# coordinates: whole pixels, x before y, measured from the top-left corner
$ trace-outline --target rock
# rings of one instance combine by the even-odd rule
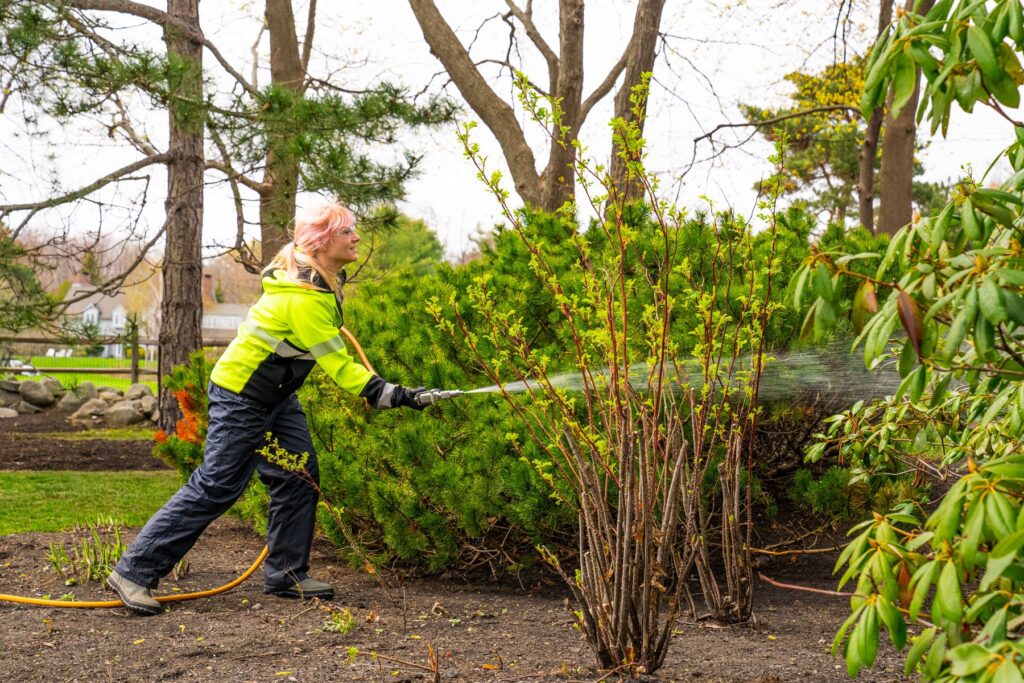
[[[12,407],[21,401],[20,394],[15,391],[14,392],[2,389],[0,389],[0,407]]]
[[[51,406],[55,402],[55,398],[50,388],[41,382],[33,381],[22,381],[19,387],[19,393],[23,401],[32,405],[43,408]]]
[[[13,409],[4,407],[0,407],[0,419],[13,418],[18,416],[18,412]]]
[[[151,394],[139,398],[139,405],[144,415],[151,418],[157,410],[158,403],[156,397]]]
[[[115,404],[123,400],[123,396],[120,394],[103,387],[98,393],[98,399],[105,401],[109,405]]]
[[[67,391],[63,385],[59,381],[52,377],[45,377],[40,380],[40,383],[48,387],[56,399],[58,399],[65,395]]]
[[[90,381],[82,381],[74,388],[74,393],[81,398],[86,401],[97,398],[98,396],[98,392],[94,383]]]
[[[150,416],[150,420],[155,424],[158,424],[160,420],[160,410],[158,409],[153,412],[154,413]]]
[[[132,384],[124,395],[125,398],[129,400],[136,400],[141,399],[144,397],[153,397],[154,395],[149,386],[144,384]]]
[[[85,403],[86,399],[82,398],[72,391],[65,394],[58,403],[58,409],[69,411],[73,411],[78,409]]]
[[[101,416],[108,410],[108,404],[103,400],[99,398],[95,398],[87,401],[71,415],[69,419],[74,420],[85,419],[87,420],[93,417]]]
[[[18,392],[19,390],[20,381],[13,379],[14,378],[9,376],[0,381],[0,390],[11,392]]]
[[[42,408],[27,402],[22,401],[16,405],[14,409],[20,414],[32,414],[42,412]]]
[[[123,427],[143,421],[145,417],[137,401],[124,400],[109,407],[105,414],[105,420],[107,425],[111,427]]]
[[[124,391],[113,387],[107,386],[99,386],[96,391],[101,393],[105,391],[111,392],[116,394],[120,397],[124,397]]]

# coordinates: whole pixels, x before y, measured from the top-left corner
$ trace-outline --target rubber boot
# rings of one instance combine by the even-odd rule
[[[113,570],[106,580],[107,585],[116,592],[123,603],[132,611],[139,615],[150,616],[161,613],[164,609],[159,602],[152,597],[151,590],[133,582]]]
[[[276,587],[265,587],[265,593],[281,597],[309,599],[316,598],[331,600],[334,596],[334,588],[329,584],[307,577],[299,582],[288,586]]]

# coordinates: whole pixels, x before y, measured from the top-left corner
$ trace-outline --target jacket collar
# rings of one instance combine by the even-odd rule
[[[314,287],[322,291],[328,292],[332,291],[325,279],[314,269],[307,267],[303,268],[299,268],[297,274],[299,279],[310,282]]]

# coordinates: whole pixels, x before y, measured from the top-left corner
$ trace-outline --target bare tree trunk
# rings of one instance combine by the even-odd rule
[[[888,107],[885,116],[881,166],[879,178],[880,190],[880,205],[877,232],[893,234],[912,220],[912,186],[916,128],[915,117],[920,87],[919,79],[920,69],[916,69],[918,79],[911,98],[905,105],[897,118],[893,119]],[[934,0],[921,0],[918,12],[922,14],[930,10]],[[905,9],[910,12],[915,0],[907,0]],[[890,92],[888,104],[892,97]]]
[[[860,148],[859,161],[858,202],[860,224],[866,229],[874,233],[874,173],[879,139],[883,118],[883,107],[877,107],[873,112],[868,122],[864,140]],[[880,0],[878,28],[879,37],[892,21],[893,0]]]
[[[526,142],[524,135],[512,106],[495,94],[477,69],[465,48],[442,16],[432,0],[410,0],[410,4],[432,53],[437,57],[468,104],[497,138],[507,163],[517,192],[526,204],[537,205],[541,203],[540,183],[533,152]]]
[[[614,102],[614,116],[631,123],[635,118],[631,100],[632,88],[641,82],[642,76],[653,71],[656,54],[655,49],[665,0],[639,0],[635,16],[633,31],[627,50],[623,84],[617,92]],[[633,182],[626,182],[626,161],[619,156],[620,151],[613,142],[610,169],[613,187],[625,193],[625,201],[639,199],[643,193],[643,188]],[[647,103],[645,98],[640,110],[642,117],[638,125],[642,134]]]
[[[260,212],[262,260],[266,265],[285,243],[289,242],[289,225],[295,214],[299,167],[298,160],[287,152],[280,135],[275,135],[275,131],[268,130],[268,149],[263,182],[266,188],[260,195]],[[305,74],[296,33],[291,0],[267,0],[265,13],[270,41],[270,62],[272,83],[287,89],[299,96],[303,93]]]
[[[176,82],[172,82],[169,103],[169,150],[166,246],[163,273],[164,286],[159,337],[159,367],[161,376],[166,376],[174,366],[187,362],[190,353],[201,347],[201,279],[201,253],[204,159],[204,118],[197,104],[202,102],[202,46],[194,37],[201,35],[197,0],[168,0],[167,15],[178,23],[189,28],[193,37],[186,37],[184,32],[166,23],[164,37],[168,55],[177,55],[187,63]],[[172,432],[180,414],[175,398],[168,390],[160,389],[160,428]]]
[[[582,103],[584,24],[584,0],[562,0],[559,4],[559,34],[560,38],[559,67],[551,75],[551,91],[561,104],[562,114],[561,126],[565,127],[564,140],[554,140],[550,147],[548,162],[540,177],[541,198],[537,208],[552,212],[574,197],[575,184],[573,161],[574,149],[570,143],[577,139],[582,123],[580,116]]]
[[[635,70],[628,74],[622,87],[628,93],[644,71],[649,71],[642,56],[646,45],[637,35],[650,41],[649,50],[652,54],[657,28],[651,8],[657,8],[657,19],[665,0],[642,0],[633,37],[617,62],[589,95],[582,97],[585,0],[559,0],[559,38],[558,53],[545,41],[533,19],[532,1],[520,6],[516,0],[505,0],[509,10],[508,19],[516,18],[546,62],[550,85],[546,94],[559,103],[562,113],[560,125],[567,128],[564,139],[552,141],[544,171],[538,174],[534,154],[526,140],[513,107],[489,86],[466,49],[436,7],[434,0],[408,0],[430,48],[470,107],[493,134],[501,147],[518,195],[528,206],[553,211],[575,195],[572,145],[593,106],[610,92],[627,65],[633,59]]]

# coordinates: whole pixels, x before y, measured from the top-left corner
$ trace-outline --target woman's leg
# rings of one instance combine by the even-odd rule
[[[269,592],[301,582],[308,574],[310,549],[313,538],[318,492],[303,475],[287,471],[260,457],[257,466],[260,478],[268,486],[270,497],[267,538],[269,553],[264,565],[265,586]],[[309,453],[305,471],[318,485],[319,475],[316,454],[310,436],[307,421],[296,396],[292,394],[274,420],[269,429],[278,441],[279,446],[290,453]]]
[[[118,574],[142,586],[154,588],[158,583],[188,551],[208,525],[227,510],[243,492],[256,465],[255,450],[264,438],[270,418],[270,410],[211,384],[209,395],[209,424],[203,463],[194,471],[186,484],[148,521],[115,568]]]

